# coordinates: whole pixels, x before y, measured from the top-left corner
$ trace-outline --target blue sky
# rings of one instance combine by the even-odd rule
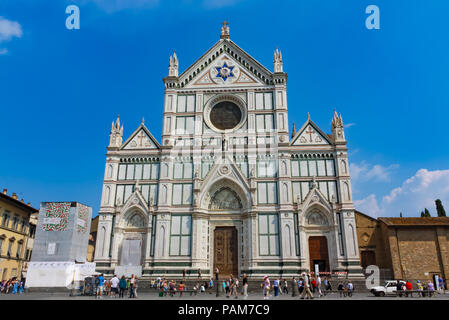
[[[435,215],[434,199],[440,198],[449,210],[449,142],[446,126],[449,115],[449,45],[447,33],[448,1],[378,0],[266,1],[245,0],[174,1],[140,0],[1,0],[0,6],[0,99],[2,142],[0,161],[0,186],[38,207],[41,201],[81,201],[98,211],[111,121],[120,113],[126,137],[139,125],[142,117],[155,137],[160,138],[162,124],[163,78],[167,73],[169,55],[176,50],[180,63],[180,71],[184,70],[218,40],[220,24],[224,19],[230,21],[231,39],[272,71],[273,50],[278,47],[283,51],[284,69],[288,74],[288,100],[290,128],[294,121],[298,129],[306,120],[309,111],[313,121],[329,134],[333,108],[342,113],[350,152],[351,171],[356,208],[375,216],[417,216],[425,206]],[[78,5],[81,12],[81,27],[78,31],[65,29],[65,7],[70,4]],[[375,3],[380,9],[380,30],[367,30],[365,7]]]

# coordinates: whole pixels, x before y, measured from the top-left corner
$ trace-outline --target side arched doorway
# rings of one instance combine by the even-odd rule
[[[309,243],[309,251],[310,271],[315,272],[315,265],[317,264],[320,272],[330,272],[328,248],[326,236],[310,236],[308,241]]]

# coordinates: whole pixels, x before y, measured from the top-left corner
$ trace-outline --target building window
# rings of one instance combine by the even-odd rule
[[[176,134],[181,134],[179,135],[188,134],[194,134],[194,122],[195,117],[191,116],[183,116],[179,117],[180,116],[176,117]]]
[[[141,187],[141,193],[147,203],[150,203],[150,200],[153,199],[152,201],[152,205],[157,205],[158,189],[158,185],[156,184],[142,184]]]
[[[336,181],[317,181],[318,188],[327,200],[331,202],[334,197],[334,201],[338,202],[337,185]],[[292,182],[293,196],[294,201],[297,201],[297,197],[300,196],[300,200],[302,203],[310,190],[310,182],[308,181],[306,182]]]
[[[22,247],[22,243],[20,242],[19,241],[17,245],[16,258],[20,259],[21,255]]]
[[[257,114],[256,117],[256,132],[268,132],[273,130],[274,128],[274,115],[272,114]]]
[[[153,215],[152,218],[152,225],[151,238],[150,255],[150,256],[154,256],[155,244],[156,225],[157,220],[157,216],[155,215]]]
[[[15,215],[13,218],[12,230],[13,229],[18,230],[19,218]]]
[[[9,228],[9,224],[10,216],[8,212],[5,212],[3,215],[2,226],[6,228]]]
[[[275,160],[258,160],[257,163],[257,171],[258,177],[277,177],[278,170],[277,165],[277,161]]]
[[[155,162],[154,163],[134,164],[119,164],[118,180],[157,180],[159,177],[159,163]]]
[[[3,247],[2,249],[3,245],[3,242],[5,238],[6,237],[0,237],[0,257],[3,253]]]
[[[195,110],[195,95],[178,95],[177,106],[177,112],[194,112]]]
[[[31,251],[32,250],[28,249],[26,251],[25,259],[26,261],[30,261],[31,255]]]
[[[258,185],[258,203],[261,204],[276,204],[277,202],[277,183],[275,182],[259,182]]]
[[[298,222],[299,224],[298,213],[294,213],[294,223],[295,239],[296,255],[299,256],[300,256],[300,240],[299,227]]]
[[[191,251],[191,238],[192,224],[192,220],[190,215],[172,215],[171,220],[170,246],[170,256],[189,256]]]
[[[294,177],[329,176],[335,176],[334,160],[330,159],[326,160],[325,159],[319,160],[311,159],[303,160],[299,160],[295,159],[291,161],[292,176]]]
[[[31,225],[29,225],[29,236],[30,238],[34,238],[35,234],[35,226]]]
[[[259,214],[259,255],[268,256],[278,256],[280,251],[279,248],[278,216],[277,214]]]
[[[121,205],[125,203],[134,191],[134,185],[117,185],[116,194],[116,205]]]
[[[173,167],[173,179],[192,179],[193,177],[193,162],[174,162]]]
[[[172,204],[175,205],[191,205],[192,202],[193,184],[173,184],[172,195]]]
[[[273,109],[273,100],[271,91],[266,93],[257,93],[255,94],[256,100],[255,104],[256,110],[269,110]]]
[[[239,168],[243,175],[247,178],[248,178],[249,174],[248,158],[241,159],[239,158],[235,158],[235,162],[236,164]]]
[[[9,240],[8,248],[7,253],[8,257],[11,257],[12,255],[12,248],[14,241],[15,240]]]
[[[204,178],[205,178],[208,173],[213,166],[214,165],[214,161],[203,161],[201,167],[201,177]]]
[[[337,217],[338,231],[338,236],[340,244],[340,255],[343,256],[344,254],[344,246],[343,235],[342,224],[342,220],[341,213],[336,213]]]

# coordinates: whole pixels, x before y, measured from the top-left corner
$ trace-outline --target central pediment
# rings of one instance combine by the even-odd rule
[[[272,84],[272,73],[230,40],[225,40],[221,39],[201,57],[178,77],[181,87],[187,88],[191,88],[227,86],[231,85],[236,86],[264,86]]]

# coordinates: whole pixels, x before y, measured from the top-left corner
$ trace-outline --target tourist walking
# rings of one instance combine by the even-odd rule
[[[246,299],[247,299],[248,295],[248,281],[246,273],[245,274],[244,272],[242,281],[243,289],[243,298]]]
[[[284,277],[283,282],[283,293],[288,295],[288,283],[286,279]]]
[[[179,297],[182,297],[183,292],[185,288],[185,286],[183,282],[184,281],[181,281],[178,287],[179,295]]]
[[[276,298],[279,294],[279,280],[280,279],[276,278],[273,283],[274,293],[274,295]]]
[[[321,284],[321,279],[319,275],[318,275],[316,279],[316,286],[318,294],[319,299],[322,295]]]
[[[303,275],[303,279],[304,287],[301,297],[301,299],[304,299],[307,295],[307,300],[308,298],[312,299],[314,298],[310,290],[310,278],[309,274],[304,273]]]
[[[438,276],[438,292],[441,293],[445,294],[445,286],[444,281],[442,277]]]
[[[269,294],[270,288],[270,281],[268,276],[266,274],[264,277],[263,289],[263,293],[264,299],[268,299],[272,296]]]
[[[332,290],[332,287],[330,282],[327,278],[326,276],[323,282],[325,289],[324,295],[326,295],[329,291],[329,294]]]
[[[233,288],[235,299],[238,299],[238,292],[239,286],[239,282],[238,278],[235,278],[234,281],[234,290]]]
[[[298,283],[295,277],[293,277],[291,282],[292,292],[292,297],[294,297],[298,295]]]
[[[346,296],[346,293],[344,291],[345,288],[343,282],[340,281],[338,285],[337,289],[339,292],[339,297]]]
[[[134,292],[134,298],[138,298],[137,291],[139,280],[140,279],[136,276],[135,275],[134,288],[133,286]]]
[[[135,296],[134,292],[134,288],[135,278],[133,273],[131,276],[131,278],[129,284],[130,293],[129,294],[129,298],[134,298]]]
[[[120,280],[119,281],[119,285],[118,283],[119,289],[119,298],[124,298],[124,293],[127,288],[127,282],[124,275],[123,274]]]
[[[111,280],[111,296],[117,297],[118,292],[118,288],[119,280],[117,276],[115,274]]]
[[[103,274],[100,274],[97,279],[99,280],[96,282],[97,286],[97,298],[101,299],[103,294],[103,289],[105,278],[104,280]]]

